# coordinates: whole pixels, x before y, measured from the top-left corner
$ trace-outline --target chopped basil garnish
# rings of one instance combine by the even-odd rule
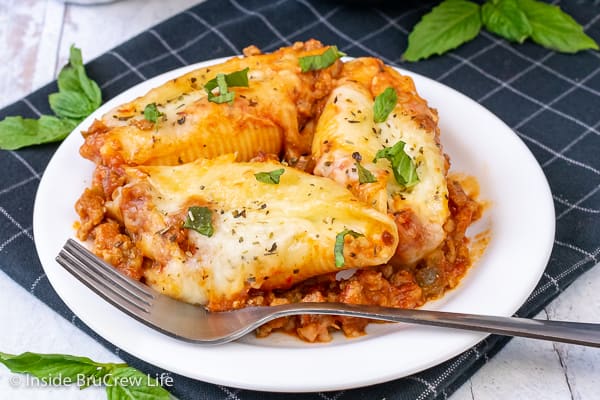
[[[210,237],[214,234],[214,228],[212,224],[212,211],[206,207],[193,206],[188,209],[186,220],[183,225],[184,228],[192,229],[205,236]]]
[[[299,58],[299,63],[302,72],[306,72],[323,69],[328,67],[334,63],[338,59],[342,57],[346,56],[346,53],[340,52],[336,46],[331,46],[323,53],[319,55],[314,55],[302,57]]]
[[[267,172],[261,172],[254,174],[255,177],[257,181],[264,183],[271,184],[279,184],[280,180],[280,176],[285,172],[285,169],[281,168],[273,171]]]
[[[356,167],[358,172],[359,182],[360,184],[377,182],[377,180],[373,174],[367,169],[360,164],[358,161],[354,163]]]
[[[388,87],[380,94],[375,98],[374,105],[374,121],[377,123],[384,122],[388,116],[395,107],[397,102],[397,94],[394,88]]]
[[[227,92],[227,93],[213,97],[209,96],[209,101],[220,104],[225,103],[229,103],[229,104],[233,103],[234,98],[235,94],[234,92]]]
[[[378,151],[373,161],[374,162],[381,158],[389,159],[397,183],[407,188],[416,184],[419,180],[414,162],[404,150],[405,143],[402,141],[398,141],[394,146],[385,148]]]
[[[248,77],[249,67],[245,68],[245,69],[227,74],[225,76],[228,87],[249,87],[249,82]]]
[[[204,86],[205,91],[210,94],[212,90],[218,87],[222,89],[219,85],[218,79],[219,75],[223,76],[225,84],[225,89],[228,87],[249,87],[248,74],[249,68],[245,68],[245,69],[227,74],[219,74],[214,78],[208,81]]]
[[[228,86],[226,81],[225,74],[219,73],[216,77],[217,84],[219,89],[219,92],[223,94],[228,92]]]
[[[159,117],[160,117],[164,114],[158,110],[156,103],[150,103],[145,106],[144,113],[144,119],[151,122],[156,123]]]
[[[219,90],[219,94],[220,95],[216,96],[211,92],[208,93],[208,100],[212,102],[221,104],[222,103],[229,103],[233,102],[234,92],[228,92],[228,86],[226,81],[225,74],[219,73],[216,78],[217,84]]]
[[[249,87],[248,78],[248,74],[249,68],[245,68],[245,69],[227,74],[220,73],[214,78],[208,81],[204,86],[204,88],[208,95],[208,101],[220,104],[223,103],[232,103],[235,95],[234,91],[229,91],[230,87]],[[219,94],[217,95],[213,94],[213,90],[218,87],[219,89]]]
[[[349,229],[345,229],[337,234],[334,248],[335,264],[336,267],[343,267],[345,264],[344,253],[343,255],[345,236],[350,235],[355,238],[361,237],[365,235],[362,234]]]

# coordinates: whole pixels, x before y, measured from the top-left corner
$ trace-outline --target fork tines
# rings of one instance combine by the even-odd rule
[[[55,260],[89,288],[115,306],[131,314],[137,315],[145,313],[149,313],[156,296],[143,284],[128,277],[109,264],[92,253],[83,246],[72,239],[68,239]]]

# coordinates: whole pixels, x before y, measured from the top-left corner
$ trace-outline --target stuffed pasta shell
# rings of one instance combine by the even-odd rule
[[[107,202],[108,214],[121,223],[145,258],[149,260],[141,272],[146,283],[163,293],[186,302],[206,305],[210,310],[223,310],[242,306],[249,289],[285,288],[310,277],[347,268],[358,268],[386,263],[393,255],[398,241],[393,219],[358,201],[350,192],[328,179],[311,175],[276,162],[233,162],[233,157],[222,157],[214,160],[203,160],[175,167],[142,167],[125,169],[126,182],[113,193],[114,200]],[[194,228],[192,222],[203,218],[204,230]],[[277,184],[268,178],[277,175]]]
[[[439,246],[445,237],[443,226],[449,215],[446,177],[447,163],[437,137],[436,116],[417,95],[410,79],[402,76],[376,59],[358,59],[345,64],[341,79],[328,98],[316,128],[312,151],[316,164],[314,174],[331,178],[349,189],[362,200],[380,211],[390,213],[396,219],[400,240],[395,260],[403,264],[414,263]],[[377,96],[384,95],[386,89],[395,91],[396,102],[382,120],[377,122],[374,113]],[[394,164],[395,159],[413,166],[413,182],[398,181],[396,169],[403,166]]]
[[[223,63],[195,70],[167,82],[130,102],[117,107],[107,113],[84,132],[85,142],[79,151],[82,155],[98,164],[111,165],[176,165],[202,158],[211,158],[224,154],[236,152],[240,160],[248,160],[260,154],[284,154],[287,160],[294,160],[309,154],[312,139],[310,122],[316,113],[318,101],[330,91],[331,78],[339,73],[341,62],[334,63],[331,67],[304,74],[299,65],[299,58],[322,53],[328,49],[319,42],[312,40],[268,54],[262,54],[254,46],[246,49],[246,56],[233,58]]]

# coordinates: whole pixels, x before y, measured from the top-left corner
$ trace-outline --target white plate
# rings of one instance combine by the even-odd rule
[[[143,94],[166,81],[193,69],[222,61],[214,60],[166,73],[134,87],[108,102],[83,122],[80,126],[59,148],[45,171],[36,197],[33,226],[37,250],[46,274],[57,293],[78,317],[100,335],[122,349],[150,363],[179,374],[205,381],[229,386],[259,390],[295,392],[335,390],[364,386],[400,378],[438,364],[460,353],[483,339],[487,335],[446,329],[390,324],[370,325],[367,336],[357,339],[345,339],[341,334],[328,344],[307,344],[283,334],[273,335],[264,340],[248,336],[237,342],[215,347],[205,347],[175,340],[145,326],[117,310],[86,288],[53,260],[68,237],[74,237],[73,223],[77,218],[73,205],[91,179],[93,164],[79,156],[78,150],[83,141],[79,131],[88,127],[93,120],[117,105]],[[554,209],[549,187],[540,167],[528,149],[506,125],[491,113],[465,96],[439,83],[409,72],[400,71],[413,77],[420,94],[439,110],[442,142],[452,161],[452,170],[475,175],[481,186],[481,198],[492,202],[483,219],[470,232],[491,229],[491,241],[484,255],[463,280],[459,287],[447,294],[442,300],[428,304],[427,308],[463,312],[508,316],[515,312],[534,288],[548,261],[554,238]]]

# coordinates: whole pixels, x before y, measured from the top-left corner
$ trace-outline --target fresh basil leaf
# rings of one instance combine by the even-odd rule
[[[172,398],[169,392],[160,385],[159,382],[145,374],[131,367],[125,367],[116,369],[111,373],[107,383],[106,390],[108,400],[168,400]]]
[[[70,91],[79,92],[82,90],[79,82],[79,78],[77,73],[75,69],[69,66],[65,66],[59,73],[57,80],[59,91]]]
[[[228,88],[229,87],[248,87],[249,83],[248,76],[249,68],[245,68],[245,69],[238,71],[233,72],[229,74],[219,74],[214,78],[206,82],[204,88],[207,93],[211,93],[213,89],[218,88],[218,79],[219,75],[223,75]]]
[[[63,139],[70,134],[77,125],[77,121],[66,119],[60,119],[56,117],[44,115],[38,119],[33,119],[18,117],[8,117],[0,122],[0,149],[9,150],[14,150],[28,146],[59,141]]]
[[[89,100],[94,109],[98,108],[102,102],[102,98],[101,91],[96,82],[88,78],[85,70],[81,56],[81,51],[75,47],[71,45],[69,64],[62,68],[57,80],[58,83],[59,91],[70,91],[83,93]]]
[[[336,235],[336,239],[334,247],[335,266],[339,268],[345,266],[345,260],[343,252],[344,250],[345,239],[346,235],[350,235],[355,238],[361,237],[365,235],[362,234],[349,229],[345,229]]]
[[[188,208],[188,210],[186,219],[183,225],[184,228],[192,229],[205,236],[210,237],[214,234],[214,228],[212,224],[212,211],[206,207],[194,206]]]
[[[150,103],[145,106],[143,114],[144,114],[144,119],[145,119],[156,124],[158,120],[163,114],[163,113],[158,110],[156,103]]]
[[[101,91],[97,83],[87,77],[84,67],[77,67],[76,69],[80,85],[83,92],[87,97],[90,101],[94,110],[100,106],[102,101]]]
[[[363,166],[358,161],[354,163],[356,167],[358,172],[359,182],[360,184],[377,182],[377,180],[375,176],[367,169]]]
[[[208,101],[220,104],[225,103],[232,103],[235,95],[234,91],[228,91],[228,85],[226,79],[226,74],[218,73],[216,79],[217,85],[219,89],[219,95],[213,95],[212,91],[208,92]]]
[[[13,150],[28,146],[62,140],[86,117],[99,107],[102,101],[100,88],[95,82],[87,77],[83,64],[81,52],[77,47],[71,45],[69,64],[62,69],[57,80],[59,92],[51,94],[49,98],[50,107],[59,118],[45,115],[36,120],[17,116],[4,118],[0,123],[0,149]]]
[[[504,38],[510,41],[521,43],[531,35],[533,30],[526,15],[520,8],[517,0],[492,0],[485,3],[481,9],[482,22],[487,30]]]
[[[225,75],[225,79],[228,87],[248,87],[249,83],[248,76],[249,68],[245,68],[245,69],[227,74]]]
[[[547,48],[566,53],[573,53],[583,50],[589,49],[600,50],[596,41],[584,33],[582,26],[575,21],[572,17],[565,13],[557,6],[533,0],[518,0],[519,7],[521,8],[527,17],[532,28],[531,38],[535,42]]]
[[[381,93],[375,98],[374,105],[374,121],[377,123],[384,122],[388,116],[395,107],[397,103],[397,94],[394,88],[388,87]]]
[[[217,78],[218,77],[216,77],[206,82],[205,86],[204,84],[204,88],[208,95],[211,95],[213,90],[218,87]]]
[[[4,364],[8,369],[15,373],[21,373],[30,374],[42,380],[48,380],[52,378],[61,378],[64,384],[78,383],[78,378],[83,375],[87,377],[94,376],[102,376],[109,372],[115,368],[124,366],[127,364],[99,363],[95,362],[86,357],[80,357],[68,355],[56,354],[43,354],[27,352],[19,355],[13,355],[4,353],[0,353],[0,363]]]
[[[235,94],[233,91],[231,91],[226,93],[218,95],[219,96],[209,95],[208,97],[208,101],[219,104],[227,103],[231,104],[233,102]]]
[[[402,177],[403,182],[399,182],[407,188],[413,186],[419,182],[419,180],[417,172],[416,167],[412,159],[403,152],[404,156],[400,157],[400,161],[394,171],[395,178]]]
[[[299,64],[302,72],[306,72],[323,69],[328,67],[332,65],[336,60],[342,57],[346,56],[346,54],[338,50],[337,46],[331,46],[325,51],[319,55],[314,55],[302,57],[299,58]]]
[[[51,141],[55,141],[64,139],[71,132],[76,128],[79,123],[79,121],[68,119],[60,119],[52,116],[42,115],[38,120],[38,132],[37,134],[43,137],[44,143]]]
[[[254,174],[255,177],[257,181],[264,183],[271,184],[279,184],[281,175],[285,172],[285,169],[281,168],[273,171],[267,172],[261,172]]]
[[[408,154],[404,150],[405,143],[402,141],[398,141],[394,146],[385,148],[378,151],[373,161],[374,162],[381,158],[384,158],[390,161],[394,175],[397,183],[407,188],[415,185],[419,180],[415,164]]]
[[[408,38],[408,47],[403,56],[404,60],[413,61],[429,57],[435,54],[442,54],[476,37],[481,28],[480,6],[473,2],[465,0],[445,0],[422,18],[410,34]]]
[[[219,89],[219,93],[222,94],[224,94],[228,92],[228,86],[226,81],[225,74],[219,73],[216,78],[217,80],[217,84]]]
[[[67,118],[75,120],[82,120],[92,113],[95,109],[85,94],[79,92],[69,91],[59,91],[61,92],[49,94],[48,100],[51,108],[56,115],[62,118]]]
[[[71,45],[69,55],[69,62],[71,66],[75,67],[79,66],[83,66],[83,60],[81,50],[73,45]]]

